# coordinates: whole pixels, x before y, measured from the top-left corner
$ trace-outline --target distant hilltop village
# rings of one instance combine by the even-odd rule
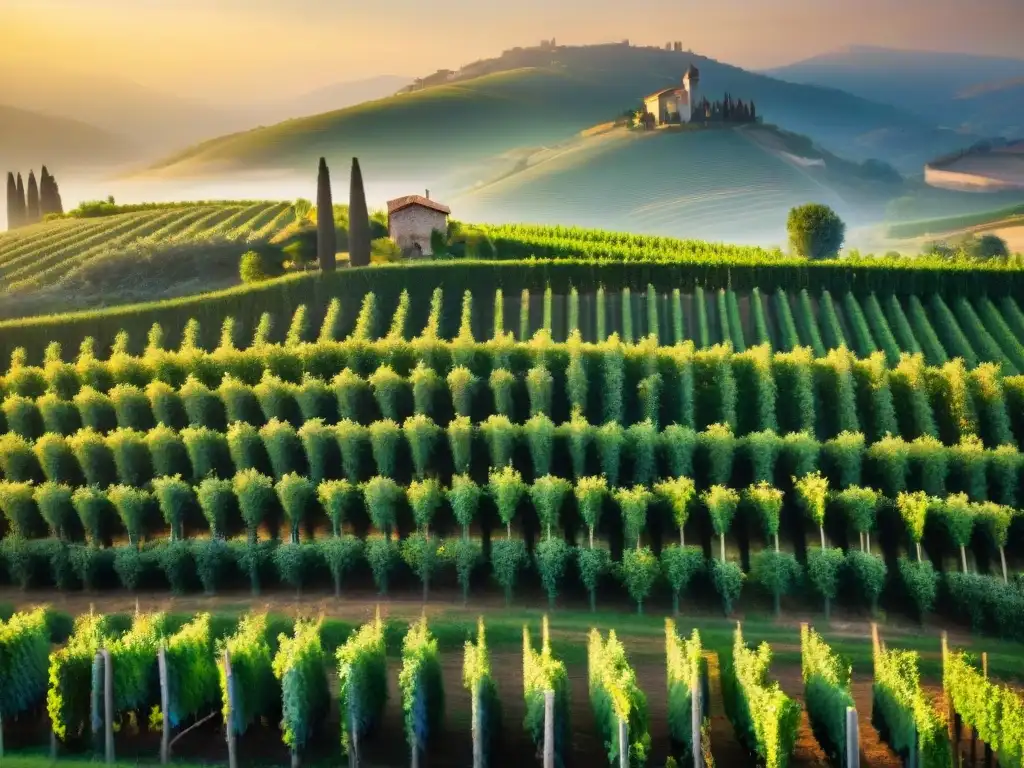
[[[652,130],[659,127],[684,124],[733,123],[758,123],[756,107],[752,100],[748,103],[734,99],[727,92],[721,101],[711,101],[698,95],[700,78],[699,71],[691,63],[682,77],[681,86],[673,86],[659,90],[643,98],[643,105],[640,109],[627,111],[624,116],[636,127]]]

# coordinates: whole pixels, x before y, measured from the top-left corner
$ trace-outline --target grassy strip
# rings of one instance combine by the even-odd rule
[[[997,222],[1011,217],[1024,215],[1024,204],[983,212],[900,223],[890,226],[887,233],[890,238],[908,238],[950,232],[961,229]]]

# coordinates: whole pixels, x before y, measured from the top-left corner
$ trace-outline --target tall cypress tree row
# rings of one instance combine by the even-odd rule
[[[336,252],[337,248],[332,194],[329,171],[325,158],[321,157],[319,163],[317,191],[317,252],[319,265],[322,271],[333,271],[336,267]]]
[[[357,158],[353,158],[352,162],[350,186],[349,221],[349,249],[351,266],[367,266],[370,262],[370,231],[369,218],[360,166]]]
[[[63,209],[58,186],[54,177],[50,174],[44,165],[41,171],[40,194],[40,212],[42,216],[52,213],[63,214]]]
[[[27,209],[23,179],[19,171],[16,178],[16,204],[18,208],[17,219],[17,226],[24,226],[27,222]]]
[[[27,188],[27,206],[26,223],[34,223],[41,220],[40,209],[40,197],[34,172],[30,170]]]
[[[7,179],[7,193],[6,197],[7,207],[7,216],[8,230],[12,230],[19,226],[18,218],[17,191],[14,175],[12,172],[8,172]]]

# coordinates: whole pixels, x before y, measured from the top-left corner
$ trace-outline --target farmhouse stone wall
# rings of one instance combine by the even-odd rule
[[[389,218],[389,235],[403,251],[413,250],[417,243],[420,247],[423,255],[431,255],[430,239],[432,231],[436,229],[444,233],[447,229],[447,216],[443,213],[417,205],[412,205],[391,214]]]

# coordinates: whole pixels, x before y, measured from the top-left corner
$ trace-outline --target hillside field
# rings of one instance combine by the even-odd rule
[[[199,176],[269,168],[304,172],[315,167],[318,157],[360,157],[365,172],[382,180],[401,179],[448,195],[476,182],[471,167],[511,150],[541,146],[566,140],[579,131],[614,118],[650,92],[676,82],[691,61],[701,71],[701,92],[716,100],[729,91],[734,97],[756,101],[758,113],[768,122],[782,125],[856,161],[874,157],[916,171],[925,160],[964,145],[965,138],[934,127],[921,118],[834,90],[783,82],[692,54],[625,46],[562,47],[556,51],[525,51],[498,59],[450,82],[336,111],[297,119],[213,139],[166,158],[151,168],[154,173],[173,176]]]
[[[814,201],[830,205],[853,226],[864,220],[863,195],[843,194],[830,185],[823,168],[803,167],[754,139],[754,132],[739,129],[639,132],[616,129],[529,157],[525,166],[450,201],[468,220],[521,221],[548,225],[570,221],[581,227],[612,229],[697,239],[780,246],[786,243],[785,218],[792,207]],[[884,204],[884,194],[895,194],[879,185],[874,189],[875,205]]]

